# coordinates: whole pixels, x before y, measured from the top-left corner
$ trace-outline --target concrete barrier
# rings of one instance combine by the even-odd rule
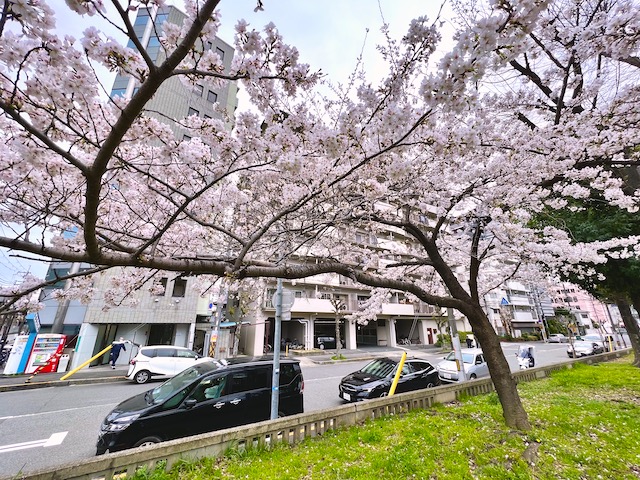
[[[362,423],[366,420],[405,413],[415,409],[427,409],[435,404],[455,401],[463,396],[481,395],[495,391],[491,378],[482,378],[459,384],[453,384],[396,395],[282,418],[161,443],[150,447],[138,448],[110,454],[83,461],[36,472],[2,478],[8,479],[42,480],[109,480],[133,475],[137,469],[145,467],[151,470],[162,464],[167,471],[177,462],[184,459],[197,459],[205,457],[218,457],[232,449],[240,450],[271,445],[280,442],[295,444],[306,438],[318,436],[330,430]],[[577,363],[591,364],[609,361],[626,355],[631,349],[626,349],[577,359],[560,364],[519,371],[513,374],[517,382],[531,381],[547,377],[554,371],[572,367]]]

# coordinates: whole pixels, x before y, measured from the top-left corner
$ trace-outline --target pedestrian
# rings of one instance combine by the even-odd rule
[[[467,336],[466,338],[466,342],[467,348],[472,348],[473,344],[473,342],[470,336]]]
[[[126,350],[124,337],[120,337],[118,341],[112,342],[112,346],[109,357],[109,361],[111,365],[112,369],[116,369],[115,364],[120,354],[121,350],[127,351]]]

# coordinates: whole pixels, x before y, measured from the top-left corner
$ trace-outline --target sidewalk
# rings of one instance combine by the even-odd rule
[[[108,364],[94,367],[87,367],[79,371],[64,381],[59,379],[69,372],[44,373],[36,375],[28,374],[8,375],[0,374],[0,392],[14,391],[47,387],[128,381],[125,377],[129,365],[119,365],[113,370]],[[302,365],[319,365],[350,361],[362,361],[385,356],[400,356],[404,350],[409,356],[427,352],[432,353],[440,350],[432,345],[408,345],[410,346],[386,347],[363,347],[352,350],[341,350],[341,355],[346,358],[339,360],[333,360],[332,357],[337,354],[335,350],[316,350],[308,352],[289,352],[289,356],[300,360]]]
[[[62,381],[59,379],[70,372],[43,373],[32,376],[32,374],[26,374],[8,375],[0,374],[0,392],[12,391],[57,386],[62,386],[78,384],[85,384],[127,381],[125,377],[128,369],[128,365],[120,365],[113,369],[108,365],[103,365],[94,367],[87,367],[77,372],[66,380]]]

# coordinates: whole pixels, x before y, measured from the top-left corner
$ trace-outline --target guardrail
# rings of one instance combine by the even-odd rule
[[[416,409],[426,409],[437,403],[453,402],[463,396],[473,396],[493,392],[494,387],[490,377],[458,384],[454,384],[400,394],[334,408],[310,412],[235,428],[165,442],[149,447],[139,448],[108,454],[92,459],[32,473],[9,477],[4,479],[45,480],[109,480],[131,476],[141,467],[153,469],[162,464],[167,471],[179,460],[221,456],[230,449],[243,449],[269,445],[279,442],[298,443],[304,439],[321,435],[329,430],[360,424],[366,420],[404,413]],[[519,371],[513,374],[518,382],[535,380],[548,377],[551,372],[572,367],[574,363],[585,363],[590,364],[604,362],[626,355],[631,349],[626,349],[577,359],[560,364]]]

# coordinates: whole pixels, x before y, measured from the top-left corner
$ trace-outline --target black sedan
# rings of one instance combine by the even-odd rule
[[[384,357],[372,361],[361,369],[346,376],[341,381],[339,387],[339,397],[350,402],[354,402],[374,398],[387,396],[399,364],[399,360]],[[432,387],[440,384],[437,371],[430,363],[424,360],[411,358],[405,361],[395,393],[399,393]]]

